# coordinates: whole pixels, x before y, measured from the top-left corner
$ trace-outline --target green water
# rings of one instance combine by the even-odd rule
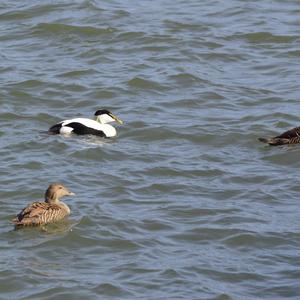
[[[275,135],[299,124],[300,26],[298,1],[179,1],[96,1],[0,1],[0,140],[0,217],[0,299],[44,300],[73,299],[217,299],[299,299],[300,294],[299,151],[299,146],[271,148],[258,142],[257,137]],[[29,202],[43,199],[43,194],[49,183],[60,181],[77,195],[64,201],[71,207],[71,216],[62,222],[42,228],[29,228],[15,231],[9,221]],[[116,125],[119,136],[110,141],[88,136],[50,136],[44,132],[58,121],[74,117],[90,117],[99,108],[108,108],[125,122],[123,126]]]

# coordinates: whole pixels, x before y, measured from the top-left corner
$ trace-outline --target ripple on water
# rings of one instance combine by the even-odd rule
[[[41,23],[32,28],[32,30],[34,35],[44,36],[45,35],[57,34],[61,36],[63,36],[67,34],[72,34],[85,37],[92,37],[90,36],[96,37],[100,35],[107,34],[111,34],[117,30],[113,28],[99,28],[92,26],[85,26],[69,25],[57,23]]]
[[[131,87],[139,89],[156,90],[161,91],[165,89],[165,87],[157,82],[150,80],[145,79],[138,77],[134,77],[136,78],[131,79],[128,83]]]
[[[253,32],[255,33],[240,34],[227,37],[227,40],[236,39],[245,39],[250,43],[256,44],[261,43],[265,44],[270,43],[277,43],[275,44],[282,43],[291,43],[297,40],[298,38],[297,36],[287,35],[278,35],[272,34],[268,32]]]
[[[105,295],[109,297],[124,297],[124,296],[128,297],[132,296],[132,295],[129,290],[129,289],[127,290],[123,288],[122,288],[116,284],[106,283],[101,283],[92,289],[92,291],[96,293],[97,295],[102,294],[100,295]]]

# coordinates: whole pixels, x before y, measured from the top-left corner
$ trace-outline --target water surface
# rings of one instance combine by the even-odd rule
[[[0,299],[156,299],[300,299],[299,231],[299,146],[269,148],[256,140],[261,136],[271,136],[299,125],[300,26],[298,1],[157,1],[17,1],[0,3],[0,136],[1,140],[0,189],[1,218]],[[8,221],[30,201],[41,200],[49,182],[63,182],[76,196],[66,199],[72,210],[70,218],[42,229],[30,228],[15,231]],[[44,132],[57,121],[73,117],[91,117],[98,108],[108,108],[124,121],[124,126],[117,126],[118,137],[110,141],[92,137],[70,136],[50,136]]]

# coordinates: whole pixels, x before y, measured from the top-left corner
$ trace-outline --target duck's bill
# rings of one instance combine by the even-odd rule
[[[71,196],[75,196],[76,194],[72,192],[68,192],[70,193],[67,195]]]
[[[116,116],[112,114],[109,115],[114,119],[114,120],[120,124],[123,124],[123,121]]]

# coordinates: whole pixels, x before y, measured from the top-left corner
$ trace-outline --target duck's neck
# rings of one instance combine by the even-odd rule
[[[59,204],[60,202],[58,198],[45,198],[45,202],[51,204]]]
[[[102,121],[101,117],[100,116],[96,116],[96,121],[100,123],[100,124],[104,124]]]
[[[105,124],[109,123],[114,122],[114,119],[108,115],[107,114],[104,114],[96,116],[96,121],[100,123],[101,124]]]
[[[70,208],[67,206],[69,205],[67,205],[63,202],[59,202],[60,207],[61,207],[65,210],[67,214],[70,214]]]

